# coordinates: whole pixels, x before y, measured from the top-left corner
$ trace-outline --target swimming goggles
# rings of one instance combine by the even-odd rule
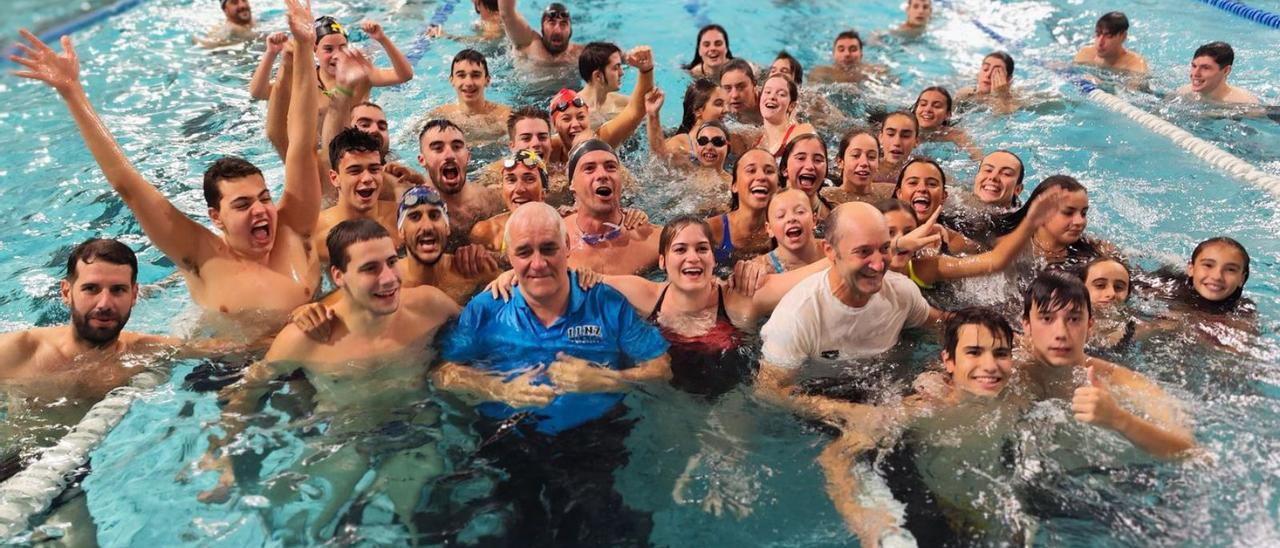
[[[561,19],[568,20],[570,19],[570,15],[565,5],[558,2],[555,2],[548,5],[545,9],[542,15],[543,20],[557,20]]]
[[[601,233],[591,234],[584,232],[581,233],[580,240],[585,244],[589,246],[593,246],[619,238],[622,234],[623,230],[623,226],[613,223],[604,223],[604,226],[609,227],[608,231]],[[578,228],[581,231],[581,227]]]
[[[519,163],[530,168],[536,168],[545,173],[546,169],[546,164],[534,150],[530,149],[522,149],[517,151],[512,155],[504,159],[503,164],[503,169],[512,169]]]
[[[721,136],[711,137],[701,136],[696,139],[696,143],[700,146],[705,146],[709,143],[718,148],[725,146],[728,142]]]
[[[448,215],[447,206],[440,195],[433,189],[427,186],[420,185],[409,188],[405,191],[399,202],[397,218],[397,225],[398,229],[402,225],[408,210],[419,205],[429,205],[438,207],[442,212],[447,221]]]
[[[553,113],[556,113],[564,111],[568,109],[570,105],[579,108],[584,108],[586,105],[584,100],[580,97],[574,97],[571,101],[567,100],[561,100],[555,103],[552,109]]]

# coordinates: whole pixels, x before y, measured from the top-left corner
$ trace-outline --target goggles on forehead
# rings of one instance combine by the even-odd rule
[[[412,187],[405,191],[400,200],[399,205],[397,219],[397,227],[401,226],[409,209],[421,205],[431,205],[440,208],[446,219],[448,218],[447,206],[440,195],[432,188],[420,185]]]
[[[558,20],[562,19],[566,20],[570,19],[570,15],[567,9],[567,7],[559,3],[552,3],[546,7],[542,15],[543,20]]]
[[[545,192],[548,188],[549,183],[546,164],[536,151],[529,149],[521,149],[504,159],[502,165],[504,170],[509,170],[513,168],[518,164],[537,170]]]
[[[552,110],[554,114],[565,111],[571,106],[579,108],[584,108],[586,105],[584,100],[580,97],[574,97],[571,101],[562,99],[553,104]]]

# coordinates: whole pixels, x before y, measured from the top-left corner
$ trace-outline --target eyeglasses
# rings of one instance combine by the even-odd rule
[[[570,105],[579,108],[584,108],[586,105],[584,100],[580,97],[576,97],[571,101],[565,101],[563,100],[556,103],[553,107],[553,113],[557,113],[562,112],[568,109]]]
[[[700,146],[705,146],[709,143],[717,147],[724,147],[727,143],[726,139],[720,136],[712,137],[701,136],[696,139],[697,144]]]
[[[589,246],[599,245],[598,244],[616,239],[622,235],[623,229],[621,225],[610,223],[603,224],[611,229],[603,233],[591,234],[583,232],[580,237],[582,242]]]

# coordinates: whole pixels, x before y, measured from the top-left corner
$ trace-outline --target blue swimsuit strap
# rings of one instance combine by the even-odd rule
[[[780,260],[777,255],[776,249],[769,251],[768,257],[776,273],[781,274],[786,272],[786,271]]]
[[[727,214],[721,216],[722,222],[722,244],[713,251],[718,261],[724,262],[728,260],[732,255],[734,248],[731,237],[730,226],[729,220]]]

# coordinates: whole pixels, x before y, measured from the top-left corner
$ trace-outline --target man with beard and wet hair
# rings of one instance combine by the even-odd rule
[[[558,2],[554,2],[548,5],[543,12],[541,22],[541,33],[535,32],[516,8],[516,0],[499,0],[499,11],[505,31],[517,51],[527,58],[540,64],[560,66],[571,66],[576,63],[583,46],[571,43],[572,31],[572,21],[566,6]]]
[[[331,228],[341,222],[361,218],[376,220],[395,237],[396,206],[395,202],[380,199],[385,158],[379,137],[356,128],[347,128],[338,133],[330,143],[328,154],[332,167],[328,173],[330,182],[337,188],[337,204],[321,212],[313,238],[315,247],[320,251],[320,261],[328,262],[327,250],[323,244]]]
[[[603,141],[592,139],[581,144],[569,154],[568,175],[577,205],[577,212],[563,219],[569,238],[569,266],[576,269],[587,269],[607,275],[635,274],[657,266],[660,229],[647,222],[635,228],[627,228],[621,203],[621,163],[613,148]]]
[[[220,6],[225,18],[222,22],[212,28],[203,36],[194,36],[192,41],[203,47],[212,48],[252,39],[257,35],[254,30],[255,22],[253,18],[249,0],[220,0]]]
[[[426,171],[431,183],[444,199],[451,213],[449,221],[452,235],[452,243],[463,244],[475,223],[503,211],[503,206],[500,196],[493,190],[467,181],[467,171],[471,156],[463,133],[455,123],[444,119],[435,119],[426,123],[419,136],[420,148],[419,163]]]
[[[294,308],[313,299],[320,282],[320,266],[311,239],[322,203],[315,144],[319,90],[314,69],[292,71],[292,99],[288,114],[289,146],[285,154],[283,197],[276,204],[260,169],[240,158],[222,158],[213,163],[204,174],[203,190],[209,216],[220,235],[192,219],[177,207],[131,163],[91,104],[79,77],[79,62],[69,37],[62,37],[63,53],[58,53],[29,32],[22,31],[29,44],[17,62],[28,69],[15,74],[47,83],[61,96],[105,178],[134,215],[148,238],[180,270],[193,301],[218,325],[211,325],[222,337],[249,340],[277,331]],[[299,66],[313,66],[314,19],[308,9],[296,1],[289,1],[288,19],[294,42],[294,55]]]

